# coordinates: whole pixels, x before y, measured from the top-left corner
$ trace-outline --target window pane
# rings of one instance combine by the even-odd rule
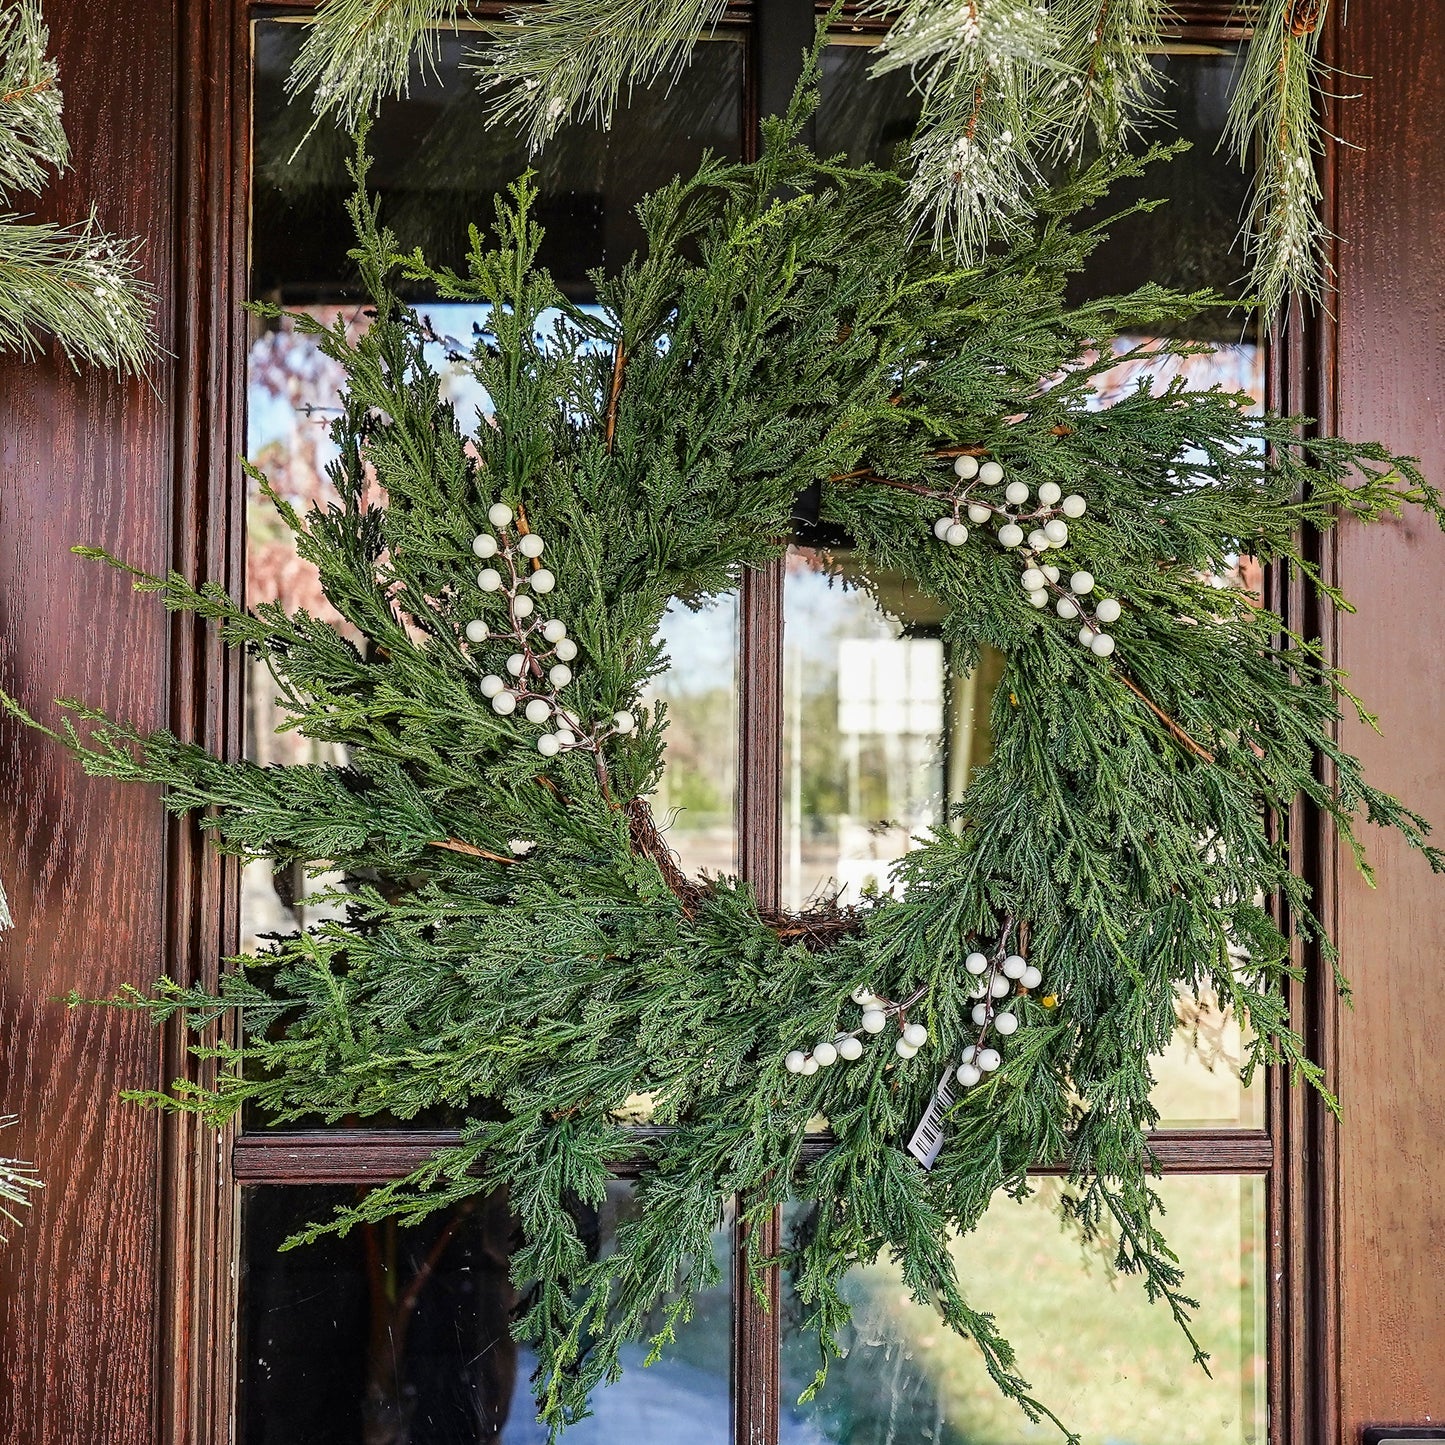
[[[783,905],[794,910],[835,892],[846,903],[889,887],[890,862],[912,848],[921,834],[945,821],[947,805],[959,797],[971,771],[989,756],[988,709],[1001,660],[991,654],[972,675],[962,676],[950,664],[940,630],[944,611],[904,575],[864,570],[850,548],[792,547],[788,551],[785,588]]]
[[[733,591],[696,611],[674,602],[660,629],[669,660],[668,671],[651,684],[645,701],[665,705],[668,721],[664,775],[651,802],[652,809],[684,871],[735,874],[739,865],[735,814],[739,705],[738,664],[738,595]]]
[[[1112,1279],[1108,1251],[1086,1250],[1055,1214],[1061,1181],[1040,1181],[1040,1191],[1025,1203],[997,1200],[977,1232],[954,1247],[960,1276],[972,1301],[994,1313],[1036,1395],[1089,1445],[1245,1445],[1266,1440],[1264,1187],[1261,1180],[1224,1177],[1170,1177],[1157,1185],[1168,1209],[1165,1230],[1188,1271],[1186,1289],[1200,1301],[1195,1330],[1211,1357],[1212,1380],[1196,1365],[1166,1306],[1148,1304],[1137,1278]],[[1033,1425],[993,1387],[974,1345],[943,1328],[934,1312],[909,1301],[895,1266],[882,1264],[853,1272],[847,1291],[856,1313],[823,1391],[808,1406],[794,1403],[817,1367],[816,1347],[799,1328],[803,1306],[788,1295],[784,1320],[784,1438],[830,1445],[892,1445],[903,1441],[945,1445],[1010,1445],[1060,1438],[1049,1424]]]
[[[435,72],[414,70],[406,97],[385,101],[368,139],[374,163],[367,179],[404,251],[419,245],[434,263],[463,266],[471,223],[486,227],[495,219],[492,198],[531,168],[539,191],[537,217],[547,231],[542,255],[562,289],[579,301],[591,298],[587,270],[604,263],[615,270],[642,239],[633,208],[644,195],[676,174],[694,171],[705,150],[737,157],[742,133],[742,43],[723,37],[699,43],[695,61],[672,87],[664,83],[634,91],[609,132],[572,124],[539,154],[531,157],[517,131],[487,123],[485,100],[462,60],[477,38],[443,33]],[[254,294],[290,302],[338,300],[357,280],[346,253],[353,241],[343,203],[353,188],[345,166],[354,146],[345,133],[323,124],[302,142],[313,120],[307,97],[288,102],[283,85],[305,34],[300,24],[266,20],[255,26],[255,97],[252,265]]]
[[[705,150],[737,156],[742,132],[742,45],[726,37],[699,43],[698,58],[676,85],[637,91],[609,134],[587,127],[570,127],[532,161],[515,133],[483,123],[483,102],[461,60],[467,39],[446,35],[435,74],[414,74],[409,96],[385,103],[369,138],[375,159],[369,181],[402,248],[421,245],[435,261],[461,265],[470,222],[489,223],[493,196],[534,163],[539,191],[538,213],[547,231],[542,255],[565,291],[585,305],[591,298],[589,268],[620,265],[641,240],[633,206],[649,189],[695,167]],[[254,26],[256,72],[252,292],[332,322],[339,316],[358,329],[367,325],[346,251],[352,241],[345,209],[349,139],[323,126],[301,144],[312,117],[305,101],[287,102],[283,83],[305,33],[300,25],[268,20]],[[735,678],[736,600],[725,599],[704,613],[670,618],[665,628],[676,665],[657,691],[672,706],[674,750],[658,804],[673,819],[669,838],[686,869],[734,870],[736,855],[732,802],[736,771]],[[301,507],[333,500],[324,469],[335,453],[328,434],[342,383],[340,369],[285,320],[256,325],[248,360],[248,454],[289,501]],[[338,623],[269,503],[251,483],[247,511],[247,601],[278,600]],[[243,886],[243,945],[319,920],[308,899],[338,881],[257,861],[246,867]],[[247,755],[262,762],[345,761],[336,750],[276,729],[283,722],[265,665],[247,663]],[[447,349],[467,349],[483,310],[418,298],[438,339],[431,356],[465,424],[483,424],[489,401],[463,368],[446,362]]]
[[[536,1360],[510,1339],[509,1326],[527,1302],[508,1276],[515,1229],[502,1195],[487,1197],[414,1228],[379,1226],[278,1253],[288,1233],[356,1198],[354,1189],[269,1187],[246,1190],[243,1208],[241,1438],[247,1445],[474,1445],[546,1445],[547,1431],[536,1422],[528,1383]],[[731,1341],[730,1228],[713,1236],[724,1282],[699,1298],[697,1311],[663,1360],[643,1370],[644,1346],[629,1350],[624,1378],[594,1394],[595,1416],[568,1430],[567,1440],[585,1445],[668,1445],[685,1438],[700,1445],[723,1445],[730,1433],[729,1369]],[[601,1211],[578,1211],[579,1225],[594,1257],[604,1256],[632,1208],[632,1185],[617,1181]]]
[[[789,560],[783,866],[785,901],[793,908],[834,887],[856,901],[861,887],[886,885],[888,862],[908,848],[911,834],[936,822],[989,753],[987,711],[1000,660],[989,657],[973,677],[959,677],[947,666],[936,631],[942,618],[934,606],[898,580],[878,578],[869,597],[846,550],[825,554],[795,549]],[[1156,57],[1166,103],[1193,149],[1110,194],[1096,218],[1112,215],[1143,198],[1167,198],[1168,204],[1144,216],[1118,221],[1075,283],[1073,300],[1131,289],[1149,280],[1189,289],[1208,286],[1236,295],[1243,264],[1234,247],[1247,179],[1218,146],[1237,66],[1232,49]],[[1180,1033],[1154,1064],[1158,1083],[1153,1098],[1164,1126],[1262,1126],[1263,1078],[1246,1090],[1237,1078],[1243,1045],[1240,1024],[1212,995],[1180,991]],[[919,111],[906,74],[867,78],[874,58],[868,45],[837,44],[825,52],[817,130],[819,150],[886,165],[910,132]],[[1101,405],[1127,395],[1144,378],[1245,391],[1263,406],[1263,352],[1235,313],[1211,312],[1190,321],[1185,331],[1220,346],[1213,355],[1123,361],[1098,380]],[[1258,590],[1258,567],[1241,558],[1233,581]],[[1115,343],[1119,354],[1155,338],[1134,336]]]

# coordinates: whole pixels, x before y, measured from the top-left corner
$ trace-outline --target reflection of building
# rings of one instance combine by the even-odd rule
[[[841,761],[846,775],[846,811],[838,818],[835,881],[848,898],[856,899],[865,888],[887,889],[889,863],[908,850],[910,837],[937,824],[940,799],[939,736],[944,704],[944,655],[942,641],[930,638],[842,638],[837,643],[837,712]],[[801,765],[795,752],[794,768]]]

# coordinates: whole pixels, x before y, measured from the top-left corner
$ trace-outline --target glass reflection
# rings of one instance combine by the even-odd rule
[[[1175,1176],[1157,1183],[1168,1210],[1167,1233],[1188,1270],[1187,1289],[1200,1300],[1196,1332],[1211,1356],[1212,1379],[1199,1368],[1166,1307],[1148,1303],[1137,1279],[1113,1276],[1110,1247],[1086,1248],[1054,1212],[1062,1182],[1048,1180],[1023,1204],[1000,1198],[976,1233],[953,1247],[959,1273],[973,1302],[989,1309],[1018,1352],[1019,1368],[1039,1397],[1090,1445],[1249,1445],[1266,1440],[1265,1245],[1262,1180]],[[846,1290],[856,1312],[823,1391],[808,1406],[794,1403],[817,1367],[817,1349],[799,1328],[803,1306],[788,1295],[784,1320],[783,1409],[815,1445],[1012,1445],[1060,1438],[1052,1424],[1032,1424],[991,1384],[976,1347],[942,1327],[935,1313],[910,1301],[895,1266],[882,1264],[853,1272]],[[800,1208],[789,1221],[793,1229],[806,1221]]]
[[[355,1190],[331,1187],[248,1189],[243,1202],[241,1440],[250,1445],[544,1445],[548,1432],[536,1422],[528,1383],[536,1361],[508,1332],[528,1298],[509,1278],[516,1228],[502,1195],[484,1196],[413,1228],[380,1225],[278,1254],[278,1246],[291,1231],[355,1197]],[[623,1380],[595,1392],[593,1416],[568,1430],[567,1440],[589,1445],[626,1440],[633,1445],[670,1445],[684,1437],[703,1445],[723,1445],[730,1437],[729,1371],[731,1343],[730,1230],[724,1226],[713,1239],[724,1282],[699,1298],[696,1312],[664,1359],[644,1370],[645,1346],[630,1351]],[[614,1182],[602,1209],[577,1211],[582,1235],[592,1257],[604,1256],[633,1208],[632,1185]]]
[[[696,59],[676,84],[636,90],[610,132],[571,126],[534,159],[516,134],[485,123],[474,77],[459,66],[464,40],[446,35],[435,72],[416,72],[406,97],[385,102],[368,140],[375,159],[368,180],[402,249],[420,246],[438,263],[463,266],[469,223],[490,221],[493,197],[532,164],[539,193],[537,215],[547,231],[542,257],[565,292],[585,305],[593,298],[589,269],[620,264],[642,240],[634,209],[642,195],[679,173],[694,170],[705,150],[737,157],[742,135],[742,45],[733,37],[700,42]],[[313,117],[304,99],[289,102],[283,84],[303,38],[301,25],[272,19],[254,26],[255,98],[252,293],[358,331],[367,324],[346,250],[353,242],[344,208],[352,141],[330,125],[307,134]],[[673,815],[671,838],[685,868],[731,871],[736,853],[731,813],[735,774],[735,722],[719,727],[711,713],[728,710],[730,670],[715,659],[736,653],[736,600],[687,619],[671,619],[677,674],[659,688],[674,708],[673,742],[685,759],[670,766],[659,801]],[[340,369],[287,320],[256,324],[248,359],[248,454],[287,500],[302,509],[334,500],[325,469],[335,454],[328,432],[343,380]],[[248,482],[247,602],[276,601],[341,625],[266,499]],[[325,912],[310,900],[339,880],[257,860],[246,866],[243,882],[242,947],[253,950],[264,936],[317,923]],[[490,405],[480,386],[445,353],[467,349],[485,311],[418,297],[437,340],[430,358],[465,427],[482,424]],[[339,751],[277,729],[283,721],[265,665],[247,663],[247,756],[263,763],[345,762]],[[694,646],[712,673],[706,680],[688,670]]]
[[[659,633],[669,659],[668,670],[649,686],[644,701],[664,704],[668,721],[664,773],[650,805],[686,873],[735,874],[738,868],[735,811],[739,703],[738,680],[738,596],[732,592],[695,610],[675,601],[666,615]]]
[[[864,570],[850,549],[794,546],[788,551],[785,590],[783,866],[783,906],[799,910],[813,900],[836,895],[846,903],[890,888],[889,865],[930,829],[943,824],[973,770],[989,756],[988,705],[1002,662],[992,654],[970,675],[951,667],[940,632],[944,610],[903,574]]]
[[[699,42],[694,61],[675,81],[634,90],[608,133],[580,124],[565,128],[535,157],[515,130],[488,123],[485,98],[461,62],[468,36],[440,35],[436,70],[414,68],[406,95],[384,102],[367,141],[373,158],[367,184],[382,198],[382,215],[404,251],[420,246],[434,263],[464,268],[469,225],[488,226],[494,218],[493,198],[531,168],[539,194],[535,215],[546,230],[542,258],[565,293],[580,301],[592,298],[588,270],[604,264],[615,270],[642,239],[634,208],[644,195],[676,174],[695,171],[704,151],[738,157],[742,131],[742,44],[720,32],[718,38]],[[254,294],[291,303],[339,300],[358,279],[346,252],[353,241],[343,203],[353,188],[345,166],[355,150],[348,134],[330,125],[315,127],[307,97],[289,101],[283,86],[305,33],[299,24],[272,19],[254,26],[255,102],[252,264]]]

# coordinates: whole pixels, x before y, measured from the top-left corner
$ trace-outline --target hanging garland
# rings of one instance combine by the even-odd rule
[[[912,1295],[977,1344],[994,1382],[1034,1417],[1051,1414],[987,1312],[956,1276],[949,1238],[975,1228],[997,1192],[1026,1193],[1030,1166],[1063,1161],[1076,1185],[1065,1202],[1086,1234],[1117,1233],[1119,1261],[1189,1329],[1181,1272],[1159,1232],[1149,1144],[1151,1057],[1174,1036],[1176,984],[1212,988],[1252,1029],[1246,1072],[1276,1064],[1322,1088],[1284,1006],[1295,939],[1334,957],[1287,858],[1282,822],[1305,799],[1354,844],[1356,817],[1399,831],[1440,869],[1422,820],[1367,784],[1335,739],[1341,684],[1315,646],[1221,577],[1241,553],[1312,580],[1299,532],[1441,503],[1409,460],[1251,412],[1246,396],[1147,384],[1099,409],[1094,380],[1119,360],[1115,335],[1158,335],[1210,301],[1149,286],[1123,297],[1070,306],[1064,289],[1102,233],[1068,220],[1141,162],[1102,164],[1030,199],[1037,222],[976,268],[956,267],[897,224],[903,176],[821,162],[798,143],[805,95],[750,165],[711,161],[642,202],[645,252],[599,285],[600,315],[571,304],[539,265],[533,189],[518,182],[459,275],[395,253],[356,168],[356,259],[376,308],[364,336],[292,317],[347,374],[331,474],[340,502],[304,515],[269,493],[350,634],[272,603],[247,612],[216,586],[135,573],[137,588],[219,624],[226,641],[266,660],[299,731],[345,750],[346,764],[269,767],[219,759],[166,733],[144,734],[73,702],[60,735],[94,774],[166,785],[168,807],[194,813],[224,851],[346,875],[324,898],[340,915],[239,961],[215,995],[164,981],[123,1001],[160,1019],[240,1010],[240,1041],[221,1045],[216,1085],[143,1098],[223,1124],[249,1103],[279,1124],[455,1107],[469,1115],[463,1139],[300,1237],[390,1217],[412,1221],[483,1191],[506,1189],[523,1238],[512,1268],[530,1303],[515,1332],[536,1349],[538,1411],[555,1430],[576,1419],[640,1334],[661,1351],[717,1271],[710,1238],[733,1200],[753,1225],[790,1197],[812,1202],[813,1227],[784,1251],[825,1365],[848,1318],[844,1273],[888,1253]],[[992,711],[993,754],[948,820],[894,866],[892,893],[797,914],[768,912],[738,879],[684,875],[646,804],[662,773],[667,711],[640,699],[668,662],[655,638],[669,603],[705,604],[781,553],[795,497],[813,483],[870,568],[903,572],[942,606],[944,639],[965,668],[989,645],[1007,659]],[[440,393],[424,324],[395,294],[402,283],[490,309],[468,365],[496,410],[470,435]],[[590,1257],[574,1216],[624,1166],[638,1170],[637,1210],[604,1258]],[[1125,350],[1125,358],[1189,355],[1197,347],[1166,341]],[[624,1127],[637,1096],[652,1100],[654,1131]]]
[[[1169,95],[1155,62],[1178,22],[1169,0],[862,0],[856,18],[887,24],[870,74],[906,73],[921,114],[909,144],[900,212],[933,233],[937,244],[969,263],[981,261],[991,237],[1027,226],[1040,178],[1093,143],[1106,150],[1125,145],[1138,130],[1169,118]],[[1291,292],[1318,301],[1328,285],[1316,160],[1324,144],[1321,46],[1330,0],[1259,0],[1242,11],[1250,21],[1229,103],[1226,142],[1255,184],[1242,233],[1263,315],[1272,324]],[[619,104],[634,87],[670,82],[692,61],[697,37],[711,32],[726,16],[727,0],[547,0],[515,7],[471,44],[467,58],[499,124],[518,127],[537,151],[572,120],[610,126]],[[334,114],[353,124],[436,63],[444,26],[456,27],[469,14],[465,0],[322,0],[289,81],[292,95],[307,94],[318,117]],[[835,2],[822,27],[839,19],[844,7]]]

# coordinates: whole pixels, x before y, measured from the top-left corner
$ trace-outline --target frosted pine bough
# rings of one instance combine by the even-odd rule
[[[873,73],[907,72],[921,106],[921,120],[911,142],[901,213],[966,263],[981,261],[989,236],[1028,227],[1033,193],[1054,161],[1076,157],[1091,141],[1107,152],[1125,146],[1145,125],[1168,123],[1169,97],[1154,64],[1174,17],[1168,0],[868,0],[861,12],[889,22]],[[724,0],[548,0],[519,8],[474,46],[468,63],[494,101],[492,119],[521,128],[535,152],[571,121],[608,125],[631,87],[670,82],[688,65],[697,38],[709,34],[727,12]],[[1231,102],[1227,140],[1243,168],[1259,177],[1243,233],[1257,299],[1272,322],[1289,292],[1317,301],[1327,288],[1315,159],[1324,144],[1317,108],[1325,68],[1318,57],[1331,0],[1266,0],[1251,9],[1252,24]],[[308,91],[318,115],[337,114],[350,124],[371,111],[384,96],[404,93],[418,59],[423,69],[435,62],[440,28],[466,17],[460,0],[324,0],[289,82],[293,94]]]
[[[1327,987],[1333,957],[1276,827],[1304,803],[1354,843],[1358,818],[1397,829],[1439,867],[1420,818],[1368,784],[1334,737],[1342,691],[1317,648],[1239,592],[1210,585],[1236,553],[1307,573],[1299,532],[1440,502],[1412,464],[1379,445],[1313,437],[1225,392],[1143,387],[1095,410],[1094,379],[1115,362],[1114,335],[1159,335],[1206,301],[1156,288],[1072,307],[1064,289],[1099,236],[1068,223],[1119,171],[1104,164],[1030,198],[1039,222],[978,268],[958,267],[896,223],[906,177],[821,162],[798,143],[803,97],[751,165],[712,161],[642,203],[645,252],[598,284],[597,311],[570,302],[539,264],[533,190],[519,182],[459,275],[398,254],[364,193],[353,202],[358,262],[376,313],[363,337],[294,317],[349,378],[334,434],[336,504],[304,513],[272,496],[349,635],[271,602],[249,612],[214,585],[137,574],[140,589],[218,623],[225,640],[267,660],[297,727],[348,762],[266,769],[68,705],[59,733],[94,773],[158,784],[226,850],[345,875],[327,899],[341,916],[228,969],[216,994],[166,981],[122,1000],[158,1018],[239,1016],[215,1047],[215,1079],[145,1100],[223,1124],[248,1102],[274,1123],[463,1110],[463,1139],[301,1236],[393,1217],[406,1221],[504,1187],[523,1236],[512,1267],[530,1302],[515,1332],[535,1350],[538,1411],[557,1432],[578,1418],[636,1337],[666,1351],[695,1294],[718,1278],[711,1236],[736,1198],[750,1227],[792,1197],[813,1205],[812,1228],[783,1251],[824,1367],[848,1318],[846,1271],[890,1255],[912,1296],[976,1343],[997,1386],[1036,1417],[1050,1402],[957,1273],[949,1243],[1045,1161],[1073,1176],[1066,1204],[1087,1236],[1117,1235],[1121,1264],[1187,1328],[1190,1303],[1151,1189],[1149,1058],[1174,1036],[1176,983],[1208,988],[1252,1026],[1248,1068],[1274,1064],[1323,1086],[1285,1010],[1295,945],[1314,950]],[[667,662],[655,638],[673,599],[702,604],[781,555],[797,495],[817,483],[823,520],[846,531],[873,574],[900,572],[936,601],[952,665],[966,670],[988,645],[1006,658],[991,720],[994,749],[951,817],[895,866],[895,894],[796,914],[771,912],[736,878],[685,876],[647,806],[663,767],[666,711],[638,701]],[[468,434],[440,395],[424,324],[395,294],[419,283],[490,318],[468,364],[496,414]],[[570,1206],[601,1201],[615,1170],[635,1172],[637,1212],[606,1257],[592,1258]],[[946,1112],[931,1169],[907,1149],[946,1062],[962,1093]],[[629,1100],[651,1097],[655,1130],[626,1128]],[[1079,646],[1080,624],[1117,642],[1110,656]],[[1286,935],[1260,900],[1283,898]]]

